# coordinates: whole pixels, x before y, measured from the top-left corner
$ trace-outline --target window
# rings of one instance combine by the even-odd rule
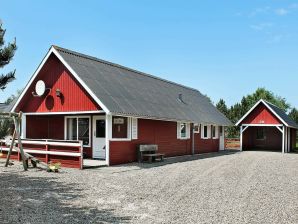
[[[218,137],[218,126],[212,126],[212,137],[213,139],[217,139]]]
[[[257,130],[257,134],[256,139],[259,140],[264,140],[266,138],[264,129],[262,128],[258,128]]]
[[[66,139],[69,140],[82,140],[84,146],[89,146],[90,144],[90,117],[66,117]]]
[[[190,137],[190,124],[186,123],[184,123],[178,122],[177,125],[177,139],[189,139]]]
[[[105,138],[106,133],[105,129],[106,130],[105,120],[96,120],[96,130],[95,137],[98,138]]]
[[[112,118],[112,138],[115,139],[125,139],[129,138],[128,133],[129,133],[128,128],[129,130],[128,122],[128,118],[126,117],[120,117],[116,116]]]
[[[200,133],[200,125],[198,124],[194,124],[194,133]]]
[[[201,138],[203,139],[207,139],[211,137],[211,126],[209,125],[202,125],[201,128]]]

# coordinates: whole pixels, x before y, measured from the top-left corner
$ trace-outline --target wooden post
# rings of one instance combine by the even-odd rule
[[[80,143],[79,150],[81,155],[79,159],[80,161],[80,169],[83,169],[83,141],[79,141]]]
[[[192,132],[192,155],[196,154],[195,153],[195,141],[194,126],[194,122],[192,125],[192,130],[191,128]]]
[[[19,126],[20,122],[19,121],[21,118],[22,114],[20,113],[19,117],[13,117],[13,119],[15,127],[16,136],[18,140],[18,145],[19,149],[22,159],[24,170],[27,171],[27,165],[25,155],[23,149],[22,143],[19,131]]]
[[[242,144],[243,138],[243,127],[241,124],[240,129],[240,151],[244,150],[242,149],[243,145],[242,147],[243,142]]]
[[[288,151],[288,127],[286,127],[285,136],[285,153],[289,152]]]
[[[7,156],[5,166],[6,168],[8,166],[10,157],[11,155],[15,140],[16,135],[16,131],[14,130],[12,139],[11,143]]]
[[[48,152],[45,157],[45,161],[47,165],[49,162],[49,157]],[[47,141],[46,139],[46,151],[49,151],[48,139]]]
[[[282,128],[283,126],[282,139],[282,153],[285,153],[285,127],[283,124]]]
[[[288,151],[286,152],[290,153],[291,149],[291,128],[288,128]]]

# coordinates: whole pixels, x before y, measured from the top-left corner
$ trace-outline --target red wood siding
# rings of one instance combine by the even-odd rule
[[[51,139],[64,140],[64,115],[34,115],[32,116],[30,115],[26,116],[26,138],[33,139]],[[84,147],[83,153],[89,158],[92,158],[92,148],[90,147]],[[92,144],[92,134],[90,140]],[[91,127],[91,133],[93,133],[92,130],[92,124]],[[91,117],[91,123],[92,121],[92,115]]]
[[[33,115],[35,116],[26,116],[26,136],[27,138],[38,139],[54,139],[63,140],[64,138],[64,116],[60,115],[40,116]]]
[[[138,119],[138,139],[130,141],[110,141],[110,164],[113,165],[125,163],[133,162],[137,160],[136,152],[137,145],[142,144],[157,144],[159,147],[159,152],[165,153],[166,157],[184,155],[188,155],[192,153],[192,144],[191,139],[183,140],[177,139],[177,123],[175,122],[161,121],[145,119]],[[210,152],[214,152],[218,151],[219,147],[219,139],[213,140],[212,139],[206,140],[201,140],[200,135],[196,135],[197,148],[196,153]]]
[[[21,101],[16,111],[31,112],[54,112],[77,111],[93,111],[101,109],[83,88],[75,79],[71,73],[67,69],[59,60],[55,55],[51,55],[41,70]],[[51,89],[49,93],[42,97],[33,97],[31,92],[35,91],[35,85],[38,80],[42,80],[46,83],[46,87]],[[57,97],[55,93],[56,89],[60,89],[62,93],[62,97]]]
[[[240,123],[245,124],[282,124],[282,123],[267,107],[262,104],[260,104]]]
[[[297,134],[297,130],[295,129],[291,129],[290,134],[291,135],[290,138],[291,143],[290,146],[291,144],[291,149],[297,148],[296,147],[296,142]]]
[[[270,150],[274,150],[281,151],[282,149],[282,135],[280,131],[275,127],[249,127],[243,134],[243,150],[261,149]],[[263,128],[266,136],[267,137],[263,140],[257,140],[257,129],[259,128]]]
[[[202,139],[201,137],[201,133],[195,133],[195,153],[197,154],[204,153],[215,152],[219,151],[219,138],[217,139]]]

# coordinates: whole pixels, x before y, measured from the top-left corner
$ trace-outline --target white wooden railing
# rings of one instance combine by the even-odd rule
[[[83,168],[83,145],[82,141],[63,140],[43,139],[22,139],[22,144],[25,152],[34,155],[45,155],[44,162],[48,163],[52,160],[59,161],[59,157],[71,157],[75,159],[73,161],[69,160],[71,164],[63,164],[63,160],[61,163],[62,166],[72,166],[77,167],[81,169]],[[11,143],[11,141],[4,140],[0,140],[0,149],[4,152],[9,151],[9,146]],[[19,151],[14,148],[12,153],[17,153],[20,159]],[[18,145],[16,142],[16,146]]]

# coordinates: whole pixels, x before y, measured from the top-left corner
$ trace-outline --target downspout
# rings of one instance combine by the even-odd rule
[[[194,150],[195,146],[195,144],[194,140],[195,142],[194,133],[194,122],[192,125],[192,155],[196,154],[195,153],[195,148]]]

